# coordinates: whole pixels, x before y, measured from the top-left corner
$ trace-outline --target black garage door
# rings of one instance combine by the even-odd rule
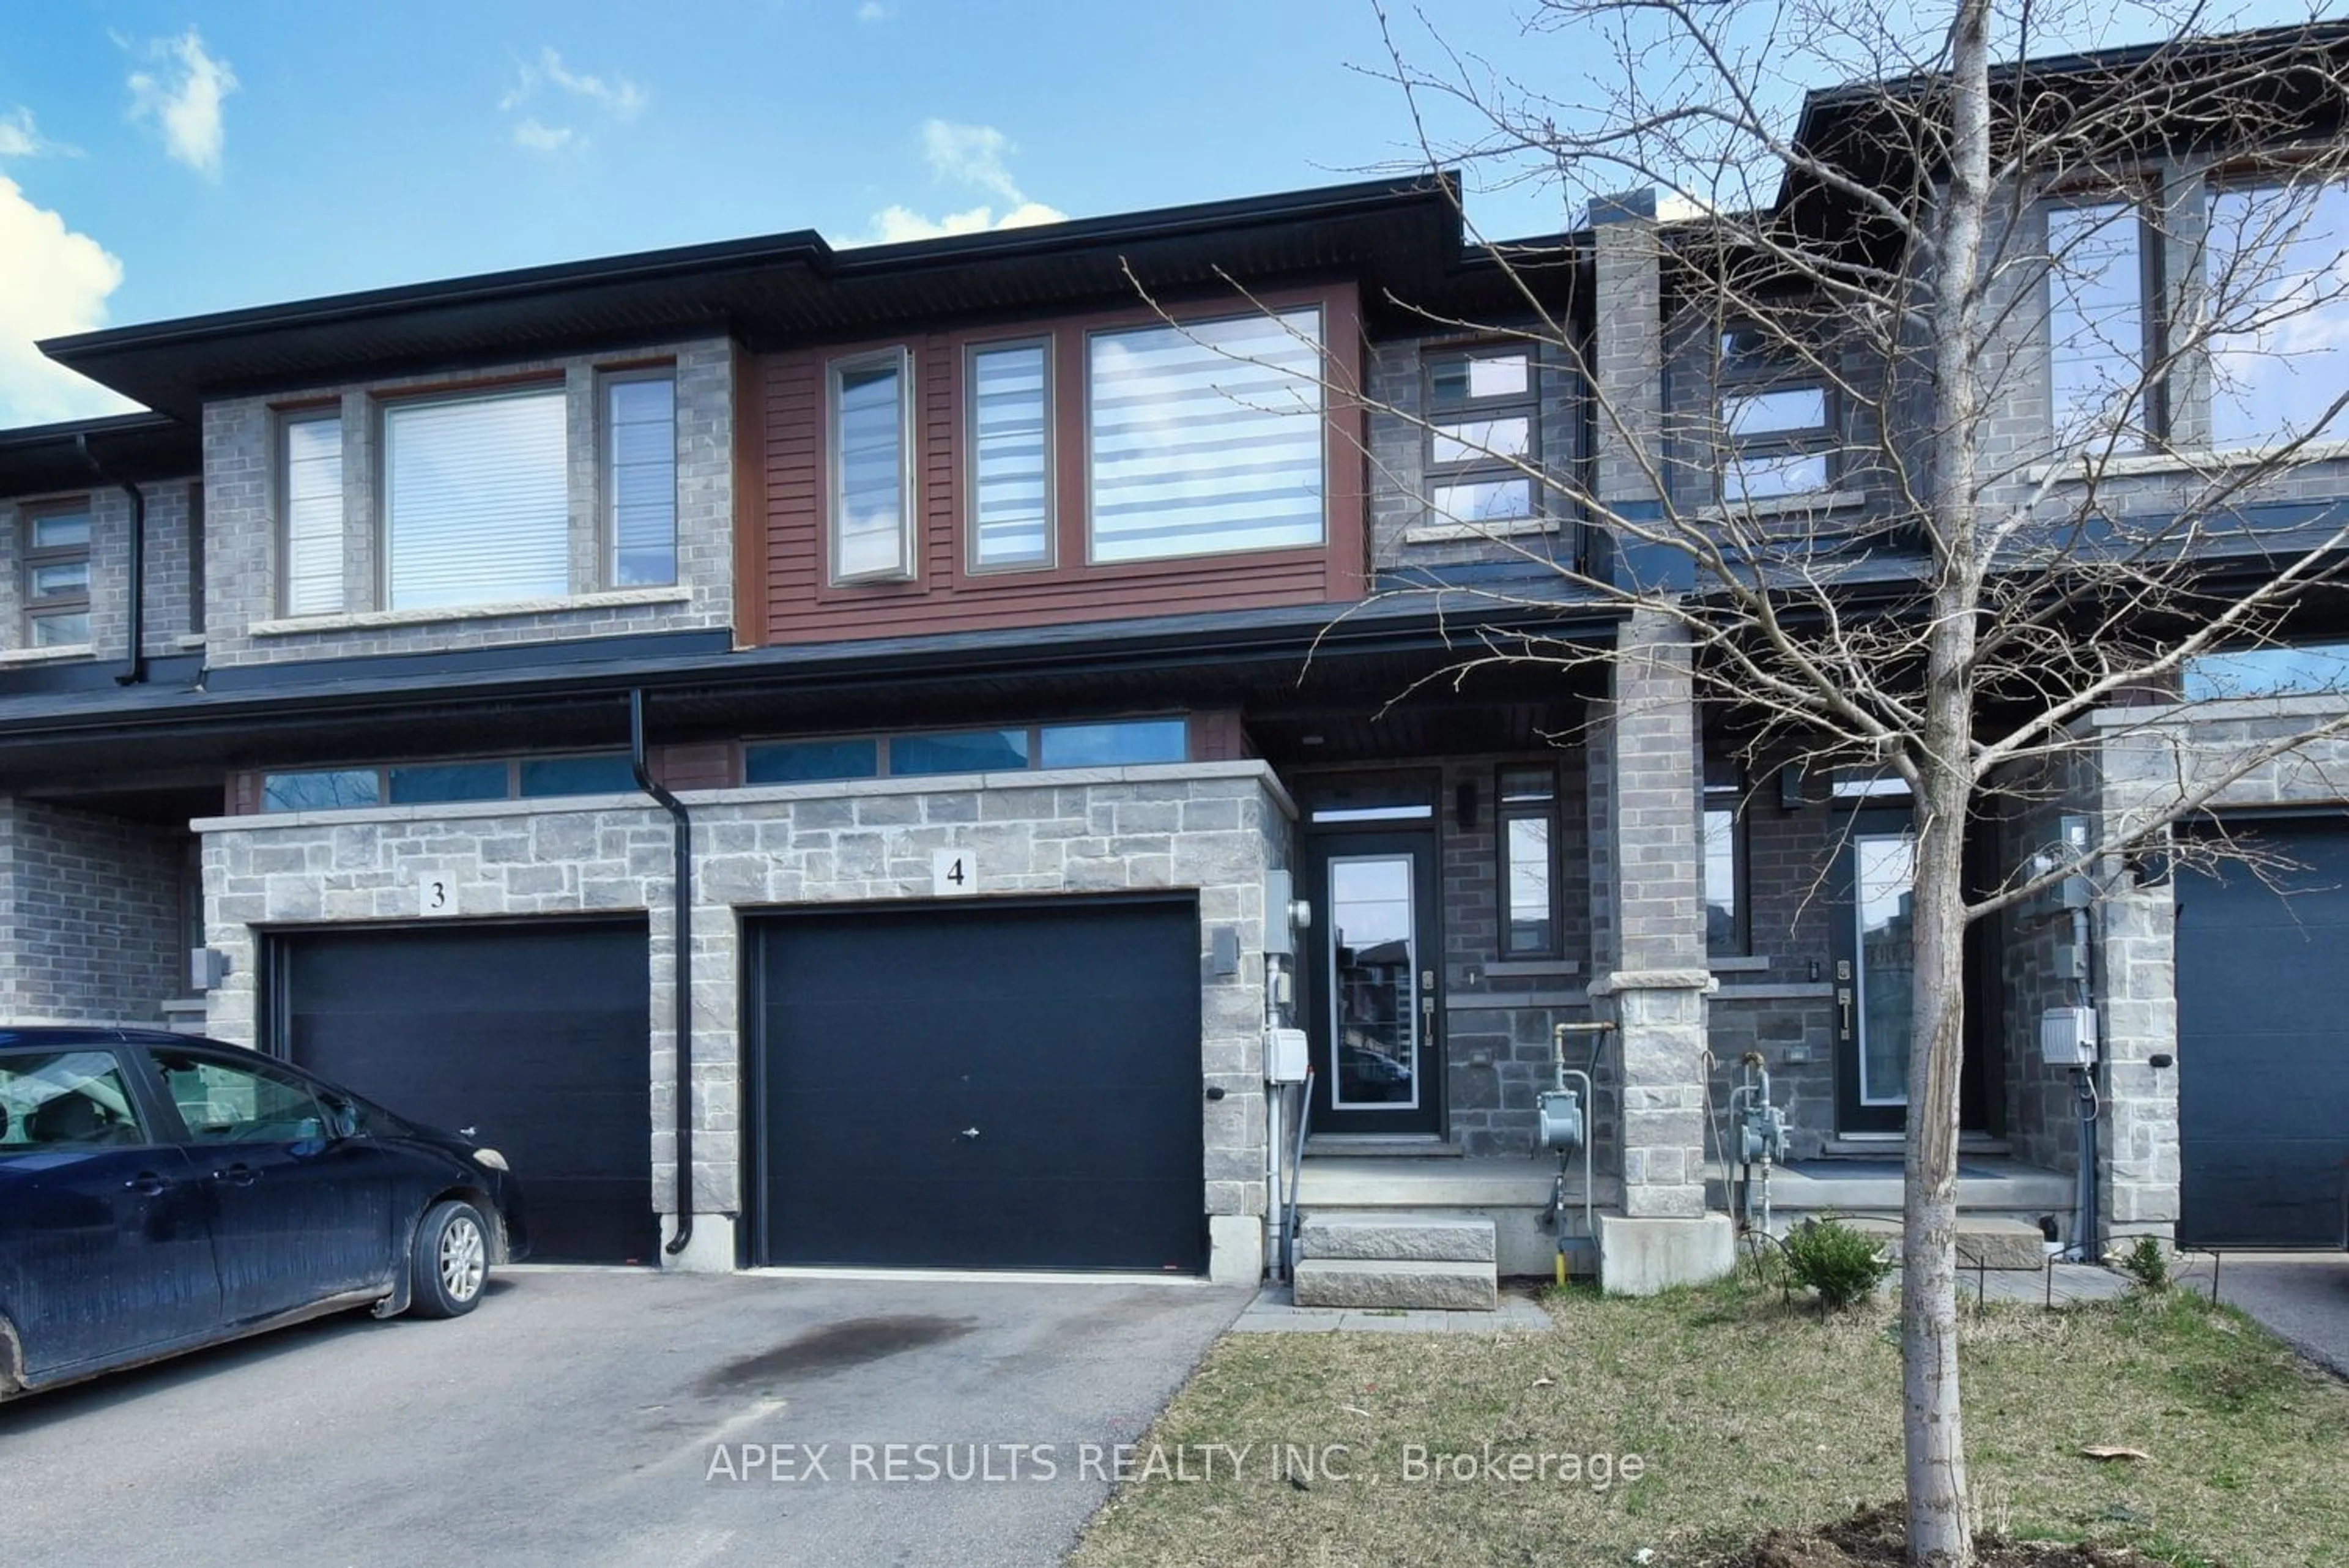
[[[1061,900],[1042,904],[929,905],[905,910],[778,916],[754,927],[756,1061],[762,1110],[760,1255],[767,1263],[1201,1272],[1205,1265],[1198,922],[1194,901]]]
[[[2270,873],[2272,888],[2243,866],[2179,875],[2177,959],[2180,1041],[2181,1241],[2194,1246],[2339,1247],[2344,1241],[2343,1161],[2349,1158],[2349,823],[2312,820],[2265,824],[2251,839],[2298,862],[2300,867]]]
[[[650,1189],[649,1014],[647,932],[641,922],[553,922],[284,935],[273,943],[277,1047],[295,1062],[416,1120],[449,1129],[465,1128],[508,1157],[521,1181],[535,1260],[555,1262],[653,1262],[658,1235]]]

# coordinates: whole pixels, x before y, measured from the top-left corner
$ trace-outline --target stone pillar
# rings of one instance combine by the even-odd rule
[[[1601,1217],[1599,1243],[1601,1282],[1607,1290],[1637,1294],[1717,1277],[1733,1266],[1733,1232],[1728,1216],[1707,1210],[1703,1148],[1703,1065],[1709,992],[1702,886],[1701,808],[1690,642],[1685,629],[1662,609],[1633,613],[1619,632],[1612,699],[1605,712],[1596,771],[1608,775],[1603,788],[1594,788],[1593,843],[1606,836],[1609,852],[1594,856],[1594,897],[1605,932],[1596,942],[1591,995],[1615,1016],[1621,1105],[1619,1143],[1623,1213]]]
[[[1634,530],[1663,521],[1667,508],[1655,477],[1664,472],[1664,345],[1656,192],[1646,191],[1591,202],[1596,309],[1591,359],[1592,391],[1598,410],[1591,423],[1597,495],[1605,516],[1631,526],[1614,530],[1608,572],[1612,581],[1625,588],[1678,591],[1693,585],[1693,562],[1685,552],[1640,538]]]
[[[2110,1252],[2147,1234],[2172,1244],[2179,1211],[2181,1170],[2175,962],[2175,889],[2166,876],[2142,885],[2117,856],[2098,867],[2097,941],[2095,996],[2100,1017],[2099,1114],[2097,1138],[2099,1246]],[[2191,751],[2187,734],[2147,730],[2106,736],[2094,752],[2104,831],[2167,806],[2178,787],[2181,749]],[[2168,1055],[2174,1065],[2163,1070],[2150,1064],[2155,1055]]]

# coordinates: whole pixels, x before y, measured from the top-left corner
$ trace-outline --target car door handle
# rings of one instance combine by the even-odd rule
[[[150,1198],[160,1196],[171,1188],[171,1182],[153,1172],[142,1172],[124,1183],[125,1189]]]
[[[212,1172],[213,1179],[242,1187],[251,1187],[258,1179],[258,1173],[246,1165],[239,1164],[224,1169]]]

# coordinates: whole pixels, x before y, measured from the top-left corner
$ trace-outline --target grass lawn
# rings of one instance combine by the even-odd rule
[[[1728,1284],[1647,1301],[1608,1299],[1578,1289],[1550,1297],[1555,1335],[1268,1334],[1226,1336],[1138,1449],[1138,1472],[1093,1522],[1072,1561],[1083,1568],[1132,1564],[1577,1564],[1694,1563],[1774,1525],[1815,1526],[1900,1494],[1897,1314],[1889,1301],[1827,1322],[1802,1299]],[[2177,1292],[2092,1307],[1967,1309],[1962,1347],[1971,1471],[1982,1522],[2013,1536],[2128,1544],[2176,1565],[2349,1564],[2349,1387],[2309,1367],[2239,1314]],[[1575,1455],[1581,1472],[1563,1483],[1554,1458],[1544,1480],[1510,1477],[1514,1456]],[[2099,1443],[2143,1450],[2144,1460],[2087,1459],[2080,1449]],[[1468,1453],[1475,1478],[1434,1471],[1442,1452]],[[1588,1455],[1613,1459],[1607,1485],[1594,1482]],[[1150,1473],[1152,1449],[1184,1474]],[[1405,1445],[1427,1450],[1417,1472]]]

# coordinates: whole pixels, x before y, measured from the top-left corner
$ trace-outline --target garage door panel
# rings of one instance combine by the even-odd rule
[[[658,1241],[650,1189],[649,991],[646,933],[640,922],[543,924],[287,934],[274,943],[285,1006],[278,1038],[293,1060],[420,1122],[452,1130],[465,1128],[508,1157],[521,1180],[536,1258],[565,1262],[648,1262]]]
[[[2176,968],[2178,1001],[2181,1171],[2180,1241],[2197,1246],[2335,1247],[2342,1243],[2343,1162],[2349,1159],[2349,826],[2336,820],[2268,824],[2236,839],[2299,862],[2263,881],[2240,866],[2178,875]]]
[[[1204,1263],[1197,913],[1186,899],[939,906],[771,920],[759,929],[760,1062],[764,1122],[762,1253],[770,1262],[983,1268],[1199,1269]]]

